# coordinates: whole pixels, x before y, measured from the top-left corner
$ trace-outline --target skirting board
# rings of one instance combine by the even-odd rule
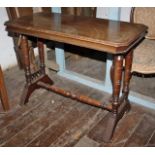
[[[65,69],[65,70],[57,72],[59,73],[57,74],[66,78],[77,82],[93,88],[98,90],[106,92],[110,94],[111,94],[112,90],[112,87],[107,85],[102,81],[95,79],[89,77],[75,72],[69,71]],[[152,98],[138,93],[136,92],[130,91],[129,99],[132,103],[140,105],[148,108],[153,109],[155,110],[155,99]]]

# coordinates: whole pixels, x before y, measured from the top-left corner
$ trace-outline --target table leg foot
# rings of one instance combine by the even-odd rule
[[[128,104],[127,105],[126,113],[130,112],[131,108],[131,106],[132,105]]]
[[[49,75],[46,75],[42,76],[35,80],[30,84],[29,85],[27,84],[25,85],[21,99],[20,104],[21,105],[25,105],[29,100],[29,98],[33,92],[34,91],[37,89],[42,88],[37,84],[39,81],[52,85],[53,83],[53,81],[47,76]]]
[[[125,105],[125,111],[124,109],[125,113],[128,113],[130,111],[131,107],[131,105],[129,99],[127,98],[125,94],[123,95],[122,96],[120,100],[120,103],[124,105]]]
[[[118,113],[116,114],[115,114],[111,112],[109,112],[108,116],[107,125],[106,125],[107,127],[103,136],[104,142],[110,142],[110,141],[112,137],[114,132],[117,125],[118,122],[119,124],[119,121],[124,115],[125,114],[129,112],[131,108],[131,106],[129,100],[125,100],[126,99],[122,100],[122,101],[118,109]]]
[[[36,88],[37,90],[36,85],[32,84],[34,85],[29,85],[28,87],[27,83],[24,88],[23,93],[21,98],[20,105],[25,105],[28,101],[30,96],[33,92]]]
[[[131,105],[128,99],[126,102],[126,105],[125,114],[129,113],[131,109]]]
[[[104,136],[104,140],[105,142],[109,142],[112,137],[113,134],[116,126],[121,114],[120,106],[120,102],[121,103],[119,98],[120,94],[121,84],[122,79],[123,65],[123,56],[121,55],[115,55],[113,59],[113,64],[111,68],[111,78],[113,91],[112,96],[112,101],[111,99],[112,105],[112,112],[110,113],[109,114],[107,125],[106,132],[105,130]]]
[[[117,115],[113,114],[114,113],[109,112],[108,116],[108,120],[107,125],[105,132],[103,136],[104,142],[107,142],[105,143],[110,142],[111,139],[113,135],[115,128],[117,124]]]

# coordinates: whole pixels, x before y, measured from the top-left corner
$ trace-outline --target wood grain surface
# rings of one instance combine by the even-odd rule
[[[56,41],[70,44],[85,47],[103,51],[106,51],[110,53],[121,53],[136,40],[142,35],[144,37],[147,27],[143,25],[109,20],[99,19],[92,17],[87,17],[68,15],[62,15],[58,13],[35,13],[34,15],[22,17],[5,23],[6,29],[10,32],[15,32],[21,34],[38,37],[42,38]]]

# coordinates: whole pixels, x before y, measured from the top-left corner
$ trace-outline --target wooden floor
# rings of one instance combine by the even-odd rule
[[[14,67],[4,73],[9,96],[10,100],[11,110],[7,113],[0,113],[0,146],[83,146],[81,147],[87,146],[91,147],[100,146],[155,146],[155,111],[151,110],[132,104],[132,108],[130,112],[124,116],[117,126],[116,131],[112,139],[111,143],[104,143],[102,136],[106,127],[107,116],[108,117],[107,112],[101,109],[78,102],[47,91],[42,89],[35,91],[32,95],[29,102],[26,106],[19,106],[20,98],[24,84],[23,81],[25,80],[23,71],[19,71],[18,67]],[[68,90],[71,90],[77,93],[81,93],[102,101],[108,100],[109,95],[91,88],[87,87],[60,77],[53,72],[51,72],[50,77],[55,81],[56,85],[63,87]],[[90,70],[90,67],[87,68]]]

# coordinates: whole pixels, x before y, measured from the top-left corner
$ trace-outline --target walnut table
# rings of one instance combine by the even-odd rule
[[[21,43],[20,47],[21,47],[25,69],[26,83],[23,93],[21,103],[26,104],[31,94],[35,89],[42,88],[53,91],[64,96],[92,105],[97,106],[106,110],[110,113],[106,131],[103,133],[104,139],[107,143],[111,138],[117,123],[121,119],[125,112],[129,110],[130,104],[128,99],[129,89],[129,85],[131,74],[132,61],[133,49],[144,37],[147,31],[147,27],[143,25],[124,22],[114,21],[110,20],[98,19],[91,17],[80,17],[69,15],[63,15],[55,13],[37,13],[32,15],[19,18],[5,23],[7,32],[20,34],[22,36]],[[77,95],[73,93],[54,86],[54,83],[45,72],[44,55],[44,40],[51,40],[56,42],[65,43],[88,48],[108,53],[113,55],[113,64],[111,68],[111,77],[113,88],[111,103],[107,104],[102,103],[94,99],[81,95]],[[36,38],[37,42],[40,61],[40,67],[38,71],[33,73],[31,72],[30,63],[28,41],[32,37]],[[122,92],[122,95],[119,93]]]

